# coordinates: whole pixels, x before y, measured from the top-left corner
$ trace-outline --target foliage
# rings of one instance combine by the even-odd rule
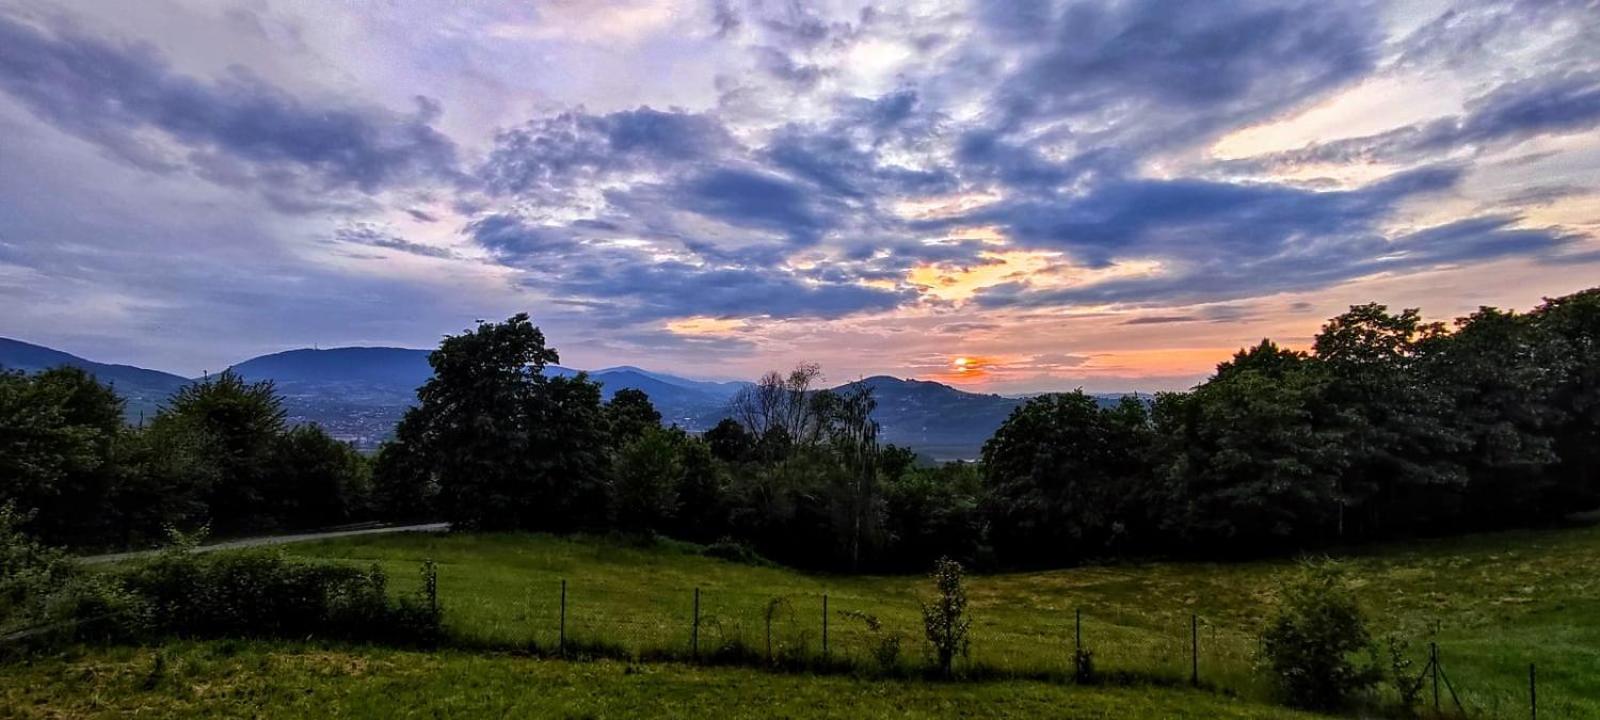
[[[61,551],[43,545],[20,531],[26,518],[10,503],[0,504],[0,636],[42,630],[50,637],[80,638],[126,636],[141,629],[147,617],[146,608],[139,599],[120,588],[112,578],[86,572]]]
[[[285,430],[285,413],[271,381],[249,383],[231,370],[179,388],[152,421],[150,431],[170,444],[195,449],[202,461],[182,466],[196,475],[179,482],[198,491],[208,511],[211,526],[222,533],[265,528],[277,524],[271,508],[282,503],[286,494],[273,480],[272,473],[278,436]]]
[[[1286,700],[1298,706],[1320,709],[1345,707],[1359,694],[1370,689],[1381,676],[1373,665],[1362,666],[1352,660],[1352,655],[1372,648],[1365,618],[1342,567],[1330,561],[1304,563],[1299,571],[1279,588],[1279,609],[1269,621],[1262,639],[1262,654]]]
[[[967,614],[968,598],[963,584],[964,570],[960,563],[943,557],[937,562],[931,575],[937,594],[932,603],[922,603],[922,616],[925,635],[940,672],[946,676],[952,675],[954,658],[959,654],[965,657],[970,649],[969,634],[971,619]]]
[[[605,420],[611,441],[615,444],[621,445],[638,438],[647,431],[659,429],[662,417],[645,392],[632,388],[624,388],[616,391],[604,407]]]
[[[81,542],[97,535],[97,523],[116,509],[117,456],[122,432],[123,401],[81,369],[61,367],[33,375],[0,371],[0,504],[13,503],[20,509],[35,510],[30,530],[56,543]]]
[[[1142,437],[1150,432],[1141,406],[1101,409],[1093,398],[1077,392],[1037,396],[1015,410],[983,448],[983,470],[990,538],[997,552],[1015,563],[1057,562],[1110,547],[1121,533],[1122,521],[1119,512],[1122,501],[1146,473],[1140,449],[1148,444]]]
[[[264,551],[198,554],[179,545],[128,571],[123,579],[127,588],[149,606],[155,631],[186,637],[321,637],[405,643],[425,642],[437,636],[440,618],[437,606],[425,596],[390,599],[387,575],[376,565],[367,569],[290,560],[281,553]]]
[[[622,446],[615,463],[612,496],[614,518],[619,527],[627,530],[653,532],[666,529],[676,515],[679,505],[679,487],[683,483],[685,472],[678,447],[671,433],[657,425],[641,429],[635,437]]]
[[[602,520],[605,508],[605,424],[598,386],[581,375],[574,378],[547,378],[543,367],[560,359],[555,350],[545,346],[543,334],[521,313],[502,323],[480,323],[475,330],[445,338],[429,358],[434,374],[418,391],[419,405],[408,410],[397,429],[439,487],[440,512],[462,528],[536,528],[570,529]]]

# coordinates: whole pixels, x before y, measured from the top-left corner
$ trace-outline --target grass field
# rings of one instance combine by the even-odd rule
[[[1201,691],[1159,688],[1081,688],[1039,682],[937,683],[776,674],[737,668],[706,668],[677,664],[632,665],[615,661],[573,662],[454,651],[423,653],[368,648],[332,649],[315,645],[225,642],[92,650],[7,666],[0,680],[0,718],[127,717],[178,718],[363,718],[438,717],[461,718],[566,718],[983,717],[1260,719],[1312,717]]]
[[[524,535],[455,535],[358,538],[294,546],[288,552],[307,557],[383,565],[403,590],[425,557],[440,562],[440,589],[448,626],[460,635],[492,644],[554,646],[558,634],[560,582],[568,579],[568,637],[617,643],[635,652],[689,647],[694,588],[701,588],[701,648],[706,651],[731,638],[764,651],[766,606],[775,598],[784,598],[772,632],[778,653],[790,647],[820,653],[821,595],[829,596],[830,653],[865,659],[879,642],[861,624],[838,611],[862,611],[880,617],[887,633],[902,634],[906,659],[921,657],[917,600],[928,593],[926,579],[915,576],[830,576],[707,559],[675,545],[645,549],[613,541]],[[1346,558],[1377,633],[1397,632],[1410,639],[1419,671],[1430,640],[1438,641],[1446,674],[1470,712],[1493,717],[1527,717],[1527,663],[1539,663],[1541,718],[1600,718],[1600,527],[1505,533],[1373,548]],[[971,663],[1004,670],[1067,674],[1073,638],[1075,609],[1083,609],[1083,640],[1100,670],[1184,680],[1190,671],[1190,614],[1200,616],[1200,672],[1202,680],[1255,701],[1269,697],[1252,666],[1261,619],[1274,603],[1273,587],[1292,562],[1236,564],[1157,563],[971,577],[973,626]]]

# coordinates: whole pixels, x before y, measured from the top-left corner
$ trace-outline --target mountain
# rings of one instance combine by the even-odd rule
[[[381,347],[351,347],[328,349],[299,349],[258,356],[230,368],[249,381],[272,380],[283,399],[289,422],[318,422],[335,437],[372,449],[388,437],[406,409],[415,403],[415,390],[431,376],[427,350]],[[874,417],[881,424],[880,440],[911,448],[936,460],[976,459],[983,444],[1025,398],[966,392],[937,382],[874,375],[861,381],[872,387],[878,405]],[[601,384],[603,397],[609,399],[617,391],[629,387],[646,392],[662,414],[664,422],[700,432],[727,416],[730,399],[748,383],[695,380],[630,366],[618,366],[591,372],[588,377]],[[129,398],[129,419],[137,419],[140,410],[150,415],[173,391],[191,381],[179,376],[130,366],[102,364],[40,346],[0,338],[0,366],[35,371],[64,364],[84,368]],[[549,365],[547,375],[572,376],[579,370]],[[1114,403],[1120,395],[1097,395],[1102,404]]]
[[[352,347],[327,349],[297,349],[256,357],[237,364],[230,368],[250,381],[272,380],[283,398],[290,422],[318,422],[334,436],[367,447],[375,446],[390,434],[407,407],[415,402],[415,390],[432,375],[427,350],[381,347]],[[602,385],[602,396],[608,400],[619,389],[632,388],[646,392],[663,415],[664,421],[699,431],[704,416],[719,415],[740,384],[703,382],[626,366],[591,372],[589,377]],[[547,366],[545,373],[554,376],[571,376],[580,371],[562,366]]]
[[[180,376],[133,366],[99,363],[46,347],[0,337],[0,368],[25,371],[31,373],[61,366],[77,367],[96,377],[99,382],[113,386],[119,394],[127,400],[125,414],[130,422],[137,422],[141,416],[153,415],[157,408],[175,391],[191,381]]]
[[[936,460],[972,459],[979,455],[983,442],[987,440],[1015,408],[1023,404],[1025,400],[990,394],[969,393],[937,382],[881,376],[872,376],[860,381],[872,388],[878,407],[873,417],[880,423],[880,441],[912,448]]]

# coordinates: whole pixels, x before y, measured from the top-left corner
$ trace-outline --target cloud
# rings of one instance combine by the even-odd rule
[[[1094,139],[1120,138],[1161,145],[1162,135],[1178,130],[1175,139],[1186,142],[1228,124],[1261,118],[1357,78],[1376,65],[1382,37],[1372,21],[1373,9],[1368,3],[1248,2],[1221,8],[1210,4],[1138,0],[1113,4],[1073,2],[1053,11],[1038,3],[1020,3],[1014,12],[989,12],[984,19],[999,43],[1023,46],[1027,58],[999,85],[998,104],[1003,111],[1002,129],[1034,121],[1072,118],[1073,132]]]
[[[1311,163],[1416,162],[1424,158],[1441,157],[1459,150],[1477,151],[1512,144],[1543,135],[1559,135],[1591,131],[1600,126],[1600,70],[1547,75],[1506,83],[1468,102],[1465,114],[1411,125],[1378,134],[1318,144],[1302,149],[1279,153],[1243,164],[1270,167],[1284,167]]]
[[[654,250],[574,238],[561,229],[531,226],[511,216],[493,216],[474,223],[468,232],[475,243],[496,254],[506,266],[524,270],[523,285],[560,298],[579,299],[612,323],[625,324],[694,316],[722,317],[837,318],[857,313],[888,311],[914,298],[909,291],[866,286],[851,279],[820,280],[780,265],[716,265],[699,256],[661,259]]]
[[[159,173],[187,169],[217,183],[269,190],[282,209],[327,209],[328,202],[314,198],[315,193],[350,190],[370,195],[392,187],[426,181],[448,181],[455,175],[455,145],[431,126],[440,114],[439,103],[418,95],[414,113],[401,115],[378,107],[308,103],[236,66],[217,79],[206,80],[179,73],[150,45],[120,44],[94,38],[59,24],[48,31],[0,14],[0,89],[57,129],[95,143],[122,160]]]
[[[461,257],[449,248],[413,242],[383,230],[370,223],[354,223],[339,228],[335,233],[335,239],[340,242],[387,249],[414,255],[442,259],[455,259]]]

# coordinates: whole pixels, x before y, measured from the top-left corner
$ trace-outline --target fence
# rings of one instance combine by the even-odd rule
[[[679,593],[654,595],[613,588],[588,588],[564,579],[552,587],[526,586],[525,601],[511,612],[494,594],[451,595],[448,584],[441,586],[430,560],[419,589],[443,612],[448,638],[463,644],[546,651],[569,657],[590,654],[648,659],[700,661],[909,674],[925,667],[919,605],[915,596],[887,604],[880,594],[841,593],[772,595],[731,589],[694,587]],[[1246,623],[1215,622],[1190,611],[1181,622],[1158,622],[1076,607],[1029,616],[1026,629],[1008,625],[1006,616],[977,612],[970,633],[970,650],[957,665],[969,675],[1199,686],[1247,696],[1264,697],[1270,692],[1264,674],[1256,670],[1259,630]],[[1541,689],[1537,665],[1528,662],[1525,683],[1514,692],[1501,687],[1470,688],[1456,685],[1439,644],[1431,642],[1418,679],[1423,708],[1441,717],[1592,718],[1595,707],[1550,695],[1548,687]],[[107,621],[109,615],[72,622],[9,630],[0,635],[0,648],[84,624]],[[1085,658],[1093,665],[1092,678],[1083,676]]]
[[[816,668],[825,667],[892,674],[913,674],[928,667],[917,598],[886,604],[881,596],[847,592],[771,595],[730,588],[689,587],[674,594],[650,594],[562,580],[547,587],[528,587],[523,606],[513,613],[480,597],[454,597],[443,587],[446,626],[452,636],[482,644],[534,649],[572,656],[596,653],[639,658]],[[1076,606],[1030,620],[1026,629],[1008,625],[1006,619],[975,612],[968,654],[958,661],[958,669],[977,677],[1019,677],[1068,682],[1079,674],[1079,658],[1087,654],[1093,665],[1093,681],[1199,687],[1262,699],[1272,694],[1267,676],[1258,667],[1259,627],[1247,622],[1214,621],[1196,612],[1183,613],[1177,622],[1157,623]],[[1465,689],[1452,674],[1439,645],[1430,643],[1420,659],[1421,708],[1440,717],[1573,718],[1593,716],[1592,706],[1560,701],[1539,686],[1535,667],[1530,663],[1514,691],[1501,684]]]

